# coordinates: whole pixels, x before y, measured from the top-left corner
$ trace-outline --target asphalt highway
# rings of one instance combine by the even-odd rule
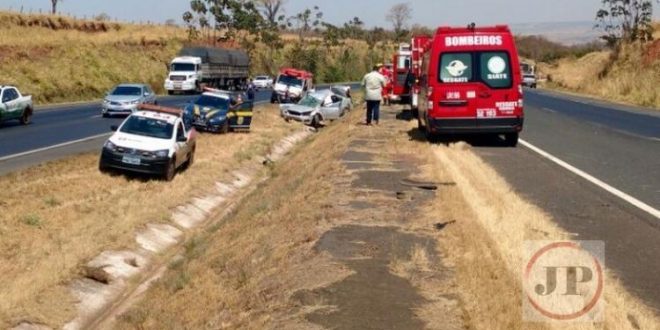
[[[657,213],[660,208],[660,111],[612,104],[581,97],[545,91],[525,90],[526,118],[525,129],[521,137],[525,142],[517,148],[504,148],[495,143],[474,142],[474,150],[501,174],[517,192],[549,214],[559,226],[573,235],[575,240],[604,240],[606,252],[606,266],[634,293],[660,312],[660,254],[660,218]]]

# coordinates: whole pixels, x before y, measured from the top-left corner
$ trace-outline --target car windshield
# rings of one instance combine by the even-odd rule
[[[171,70],[172,72],[183,71],[192,72],[190,71],[195,71],[195,64],[183,63],[173,63],[171,66]]]
[[[219,108],[220,109],[228,108],[229,104],[229,100],[224,98],[210,96],[206,95],[203,95],[197,99],[194,103],[196,105],[203,107]]]
[[[122,126],[119,132],[162,139],[170,139],[172,136],[174,125],[167,122],[168,121],[136,116],[130,116]]]
[[[282,75],[281,77],[280,75],[278,82],[285,85],[291,86],[302,87],[303,83],[302,80],[295,77]]]
[[[509,54],[503,51],[485,51],[481,52],[469,52],[445,53],[440,56],[438,80],[442,83],[464,83],[481,82],[491,88],[510,88],[512,84],[511,68]]]
[[[140,96],[141,96],[141,88],[139,87],[125,86],[117,86],[111,93],[111,95]]]
[[[299,101],[298,105],[309,107],[315,107],[320,105],[321,104],[321,100],[320,100],[315,97],[311,95],[307,95]]]

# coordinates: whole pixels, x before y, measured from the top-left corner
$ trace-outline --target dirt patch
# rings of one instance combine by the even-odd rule
[[[410,254],[416,246],[424,246],[430,255],[435,256],[435,243],[432,238],[403,233],[396,227],[372,227],[349,225],[336,228],[324,234],[315,247],[319,253],[327,252],[355,272],[340,282],[315,290],[299,292],[293,296],[304,305],[315,306],[317,310],[306,317],[309,321],[328,328],[351,329],[406,329],[423,328],[424,322],[416,316],[414,310],[427,302],[409,281],[390,272],[389,265],[397,260],[410,259]]]
[[[342,157],[342,160],[346,161],[355,162],[369,162],[373,161],[374,154],[365,152],[361,152],[352,150],[348,150]]]

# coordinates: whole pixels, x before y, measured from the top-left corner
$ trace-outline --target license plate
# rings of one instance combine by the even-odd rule
[[[123,156],[122,161],[124,163],[132,165],[139,165],[141,164],[141,160],[139,157],[131,156]]]
[[[174,89],[182,89],[182,84],[174,84]]]
[[[477,118],[493,118],[497,117],[497,113],[495,109],[478,109],[477,112]]]

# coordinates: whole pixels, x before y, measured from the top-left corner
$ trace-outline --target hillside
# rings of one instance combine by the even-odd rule
[[[150,84],[158,94],[163,92],[163,84],[169,62],[187,41],[187,31],[179,27],[152,25],[141,25],[75,20],[66,17],[43,15],[25,15],[0,11],[0,70],[3,74],[0,84],[17,85],[24,93],[33,95],[35,101],[39,104],[98,99],[114,85],[123,82],[144,82]],[[289,35],[284,35],[282,49],[271,51],[262,44],[256,44],[251,53],[252,60],[251,71],[253,75],[265,73],[275,74],[281,66],[292,66],[306,69],[314,73],[317,83],[358,80],[374,62],[382,62],[393,50],[392,45],[379,45],[371,50],[364,41],[346,40],[335,46],[325,45],[319,38],[311,38],[302,43]]]
[[[605,99],[648,107],[660,108],[660,44],[660,24],[656,24],[655,41],[645,45],[635,44],[623,46],[619,51],[606,50],[589,53],[581,57],[566,57],[551,63],[542,63],[538,66],[540,74],[547,77],[548,81],[545,86],[551,88],[556,88],[586,94]]]
[[[162,82],[166,74],[167,63],[180,48],[185,38],[185,31],[175,27],[144,25],[134,25],[74,20],[64,17],[57,17],[41,15],[23,15],[0,12],[0,32],[3,36],[0,40],[0,72],[3,72],[2,84],[12,84],[18,86],[25,93],[32,94],[36,102],[41,103],[87,100],[101,97],[114,84],[128,81],[149,83],[158,92],[162,91]]]

